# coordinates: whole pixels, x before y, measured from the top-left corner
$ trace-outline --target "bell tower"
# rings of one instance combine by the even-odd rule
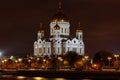
[[[80,25],[80,21],[78,24],[78,28],[76,30],[76,38],[81,41],[83,40],[83,33]]]
[[[42,27],[42,23],[40,23],[40,30],[39,28],[37,35],[39,40],[40,39],[44,37],[44,29]]]

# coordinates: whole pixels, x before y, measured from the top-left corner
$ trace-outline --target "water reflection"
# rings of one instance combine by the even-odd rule
[[[56,78],[53,80],[66,80],[68,79],[62,78]]]
[[[42,77],[33,77],[33,80],[48,80],[46,78]]]
[[[19,80],[23,80],[27,78],[28,77],[22,76],[17,76],[16,78]]]
[[[19,76],[14,76],[6,75],[2,75],[4,76],[0,76],[0,80],[92,80],[90,79],[73,79],[59,78],[51,78],[37,77],[33,77]]]
[[[109,80],[107,79],[73,79],[59,78],[51,78],[37,77],[29,77],[23,76],[19,76],[5,75],[1,75],[0,78],[0,80]],[[120,80],[118,79],[108,79],[111,80]]]

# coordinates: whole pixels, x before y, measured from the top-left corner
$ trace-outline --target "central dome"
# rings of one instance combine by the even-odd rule
[[[69,22],[69,21],[68,17],[64,14],[62,14],[64,13],[60,11],[52,17],[51,22]]]

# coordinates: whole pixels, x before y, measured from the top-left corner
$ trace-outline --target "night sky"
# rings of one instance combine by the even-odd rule
[[[33,44],[36,39],[37,41],[37,31],[40,27],[39,28],[39,24],[41,21],[46,32],[45,34],[48,38],[49,34],[49,26],[50,20],[54,14],[58,11],[58,0],[0,0],[0,50],[3,54],[4,55],[20,55],[33,53]],[[65,14],[69,17],[71,25],[70,28],[72,29],[71,32],[71,37],[75,37],[75,30],[78,25],[79,20],[84,33],[85,52],[90,55],[94,55],[97,51],[104,50],[115,53],[120,53],[120,1],[118,0],[62,0],[62,9]]]

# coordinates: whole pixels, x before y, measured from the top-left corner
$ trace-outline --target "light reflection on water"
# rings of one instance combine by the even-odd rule
[[[0,80],[108,80],[106,79],[73,79],[59,78],[51,78],[37,77],[32,77],[20,76],[6,75],[1,75],[0,78]],[[116,80],[116,79],[108,79],[111,80]],[[117,80],[120,80],[118,78]]]
[[[107,79],[73,79],[59,78],[51,78],[37,77],[30,77],[22,76],[18,76],[6,75],[2,75],[4,76],[0,76],[0,80],[109,80]],[[116,80],[116,79],[108,79],[111,80]],[[120,80],[118,78],[117,80]]]
[[[0,80],[92,80],[90,79],[72,79],[58,78],[51,78],[37,77],[30,77],[22,76],[18,76],[6,75],[2,75],[1,77],[0,75]]]
[[[0,76],[0,80],[106,80],[106,79],[66,79],[66,78],[44,78],[44,77],[26,77],[26,76],[13,76],[13,75],[2,75],[2,76]],[[110,80],[116,80],[116,79],[110,79]],[[118,80],[118,79],[117,80]]]
[[[18,77],[17,75],[17,80],[92,80],[90,79],[71,79],[59,78],[50,78],[38,77],[30,77],[20,76]]]

